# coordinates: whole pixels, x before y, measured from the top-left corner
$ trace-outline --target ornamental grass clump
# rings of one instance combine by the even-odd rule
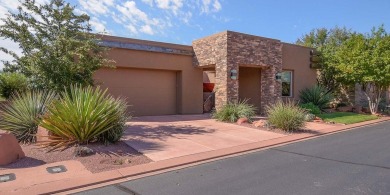
[[[36,135],[38,128],[38,126],[41,121],[42,116],[46,113],[48,107],[57,97],[55,93],[51,91],[26,91],[28,92],[18,93],[18,92],[11,96],[10,103],[3,105],[1,110],[0,129],[8,131],[15,135],[20,142],[25,143],[32,143],[36,142]]]
[[[281,101],[278,101],[278,102],[271,106],[267,106],[268,121],[271,125],[276,127],[285,131],[291,131],[298,130],[304,127],[306,122],[305,119],[306,111],[302,108],[296,105],[294,102],[290,101],[285,102]]]
[[[70,89],[62,93],[62,97],[60,100],[56,101],[49,107],[48,112],[42,119],[41,126],[47,129],[52,134],[49,138],[49,141],[44,145],[54,150],[63,147],[67,147],[75,144],[77,145],[86,144],[95,141],[101,141],[105,143],[118,141],[121,137],[128,117],[126,113],[127,105],[123,99],[115,98],[107,93],[107,89],[103,90],[98,87],[94,88],[90,86],[84,88],[77,86],[71,86]]]
[[[213,112],[212,117],[217,120],[221,121],[230,122],[235,122],[240,118],[247,118],[249,121],[256,113],[256,108],[252,105],[247,103],[247,99],[242,101],[234,102],[230,102],[226,104],[221,108]]]

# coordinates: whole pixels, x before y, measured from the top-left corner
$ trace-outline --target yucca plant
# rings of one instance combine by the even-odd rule
[[[317,106],[321,109],[323,109],[327,107],[333,98],[333,95],[329,92],[326,89],[326,88],[319,85],[316,85],[310,88],[306,88],[301,91],[300,92],[300,100],[302,104],[308,103],[312,103],[316,106]]]
[[[56,94],[51,91],[29,91],[21,93],[16,93],[10,98],[10,103],[2,106],[2,110],[0,122],[0,129],[8,131],[15,135],[20,142],[25,143],[34,143],[36,140],[36,135],[39,123],[40,123],[42,115],[46,112],[47,108],[52,102],[56,98]]]
[[[52,149],[57,149],[61,147],[66,147],[74,144],[78,145],[87,143],[91,141],[98,140],[100,135],[101,136],[105,134],[109,136],[105,138],[100,137],[100,140],[105,141],[117,141],[122,134],[126,120],[127,120],[126,113],[127,106],[125,101],[119,98],[115,98],[107,93],[107,89],[103,90],[98,87],[94,88],[90,86],[84,88],[77,86],[71,86],[70,89],[62,93],[62,97],[60,100],[56,101],[49,107],[48,112],[43,118],[41,125],[43,127],[53,134],[45,145],[46,146]],[[114,134],[118,135],[118,131],[120,136],[111,136]]]
[[[247,99],[242,101],[234,102],[230,102],[226,104],[221,108],[213,112],[212,117],[220,121],[235,122],[240,118],[247,118],[249,121],[256,113],[256,108],[252,105],[247,103]]]
[[[292,131],[297,130],[305,126],[305,119],[306,111],[302,108],[297,105],[292,101],[282,102],[284,101],[279,101],[272,105],[267,107],[268,121],[270,124],[280,129],[287,131]]]

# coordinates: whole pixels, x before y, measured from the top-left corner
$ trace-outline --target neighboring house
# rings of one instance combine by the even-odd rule
[[[203,113],[203,103],[207,95],[204,97],[203,83],[215,83],[215,104],[217,109],[227,102],[246,99],[258,108],[259,113],[264,113],[266,105],[271,104],[280,99],[298,99],[299,91],[316,83],[316,70],[310,67],[310,54],[311,48],[285,43],[275,39],[266,38],[229,31],[225,31],[194,41],[191,46],[132,39],[109,36],[102,36],[102,44],[111,47],[108,56],[116,62],[117,69],[104,68],[98,71],[95,75],[98,84],[108,89],[111,94],[126,98],[134,115],[138,116],[143,115],[194,114]]]

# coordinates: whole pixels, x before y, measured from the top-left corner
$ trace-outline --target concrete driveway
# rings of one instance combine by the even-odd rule
[[[142,153],[154,161],[158,161],[187,155],[226,148],[282,137],[286,135],[241,126],[234,124],[223,123],[210,119],[210,114],[204,114],[200,115],[179,115],[138,117],[133,119],[133,121],[128,123],[130,126],[126,131],[124,137],[125,143]]]

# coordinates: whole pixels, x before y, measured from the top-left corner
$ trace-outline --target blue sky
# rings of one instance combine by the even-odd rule
[[[369,32],[373,26],[384,24],[386,29],[390,32],[390,0],[330,0],[324,1],[302,0],[204,0],[66,0],[77,7],[77,13],[88,13],[91,17],[91,24],[95,32],[100,32],[104,30],[110,35],[135,38],[190,45],[193,40],[219,32],[229,30],[273,38],[292,43],[304,34],[309,32],[312,28],[343,26],[359,32]],[[17,8],[15,0],[0,0],[0,17],[4,16],[5,10]],[[10,44],[9,41],[0,40],[0,44],[5,44],[9,45],[17,50],[17,46]],[[8,59],[10,58],[1,54],[0,59]],[[41,3],[48,0],[37,0]]]

